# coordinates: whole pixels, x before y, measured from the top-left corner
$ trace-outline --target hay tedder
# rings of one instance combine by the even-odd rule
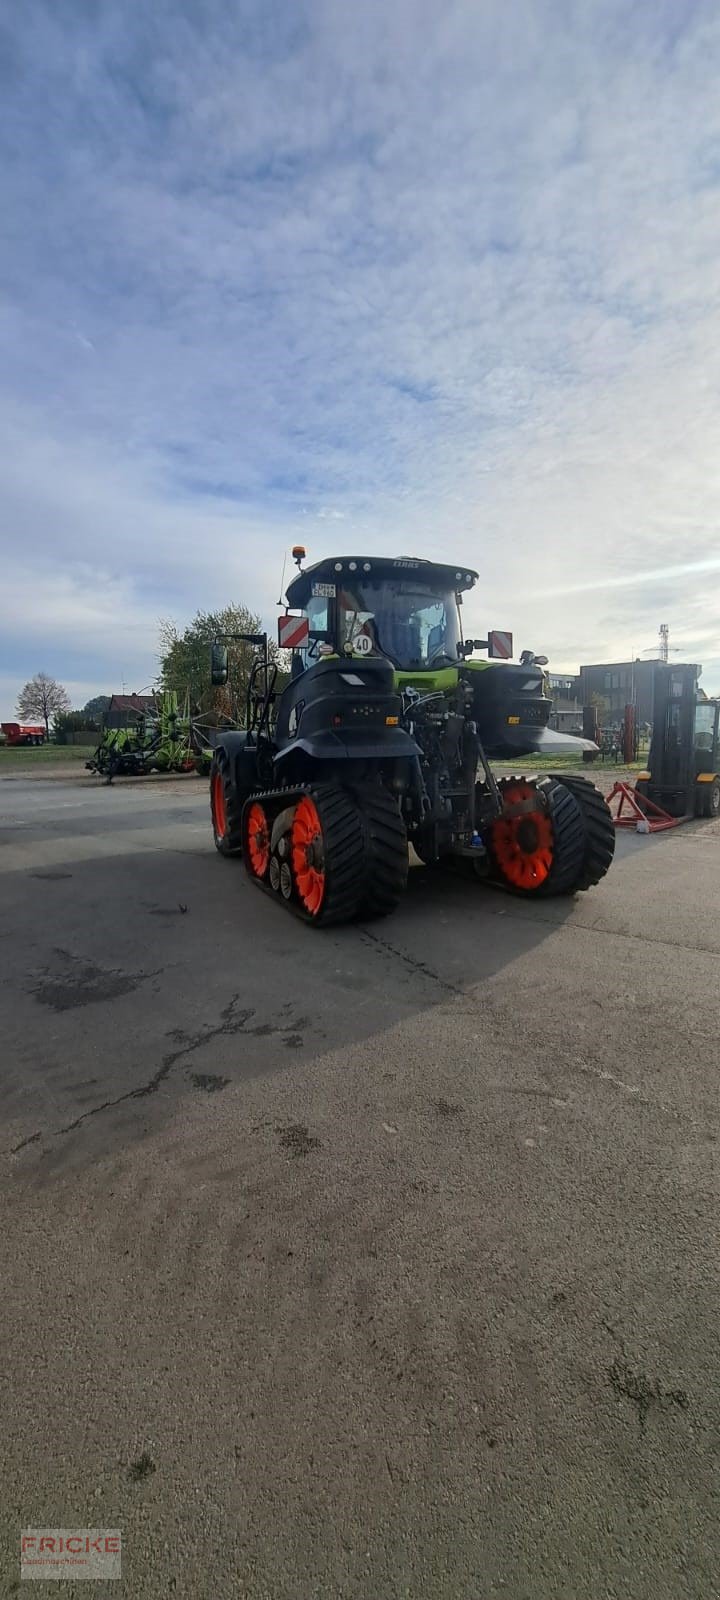
[[[103,776],[109,784],[117,775],[144,775],[154,772],[209,772],[213,753],[207,745],[207,734],[190,715],[189,694],[185,698],[184,708],[180,710],[176,691],[166,691],[156,696],[153,707],[147,712],[125,719],[125,726],[105,726],[98,745],[91,759],[86,762],[86,768]]]
[[[597,789],[579,776],[495,776],[489,762],[596,748],[586,741],[559,735],[548,728],[551,702],[545,693],[544,657],[527,650],[513,663],[511,635],[495,632],[483,640],[462,638],[461,597],[474,586],[478,574],[463,567],[404,558],[340,557],[303,569],[304,549],[295,548],[298,574],[287,588],[289,608],[279,622],[279,643],[293,650],[290,682],[276,695],[277,666],[269,660],[267,635],[243,636],[256,646],[244,730],[219,735],[211,766],[211,808],[215,845],[222,855],[241,855],[251,879],[311,923],[324,925],[389,913],[396,907],[407,881],[409,842],[423,863],[454,863],[469,874],[529,897],[569,894],[592,887],[606,874],[614,854],[615,832],[607,804]],[[227,649],[220,639],[213,648],[212,679],[218,685],[228,680]]]

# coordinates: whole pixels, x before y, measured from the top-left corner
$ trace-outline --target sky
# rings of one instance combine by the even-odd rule
[[[157,676],[157,621],[243,601],[274,627],[284,551],[301,540],[314,560],[332,554],[414,555],[472,564],[481,578],[464,612],[465,632],[511,628],[517,647],[545,652],[554,671],[651,652],[666,621],[676,658],[702,661],[707,692],[720,692],[720,17],[716,0],[442,0],[142,0],[26,0],[5,10],[0,39],[0,713],[11,716],[19,686],[40,668],[64,682],[76,706],[95,693],[144,688]]]

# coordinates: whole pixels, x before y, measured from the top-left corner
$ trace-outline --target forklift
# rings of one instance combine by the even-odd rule
[[[696,817],[715,818],[720,817],[720,700],[701,699],[698,689],[698,665],[658,663],[654,670],[652,736],[647,770],[639,774],[635,786],[635,794],[641,809],[644,796],[674,818]]]

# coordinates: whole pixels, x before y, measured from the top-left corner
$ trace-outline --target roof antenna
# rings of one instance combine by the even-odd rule
[[[284,582],[284,577],[286,566],[287,550],[285,550],[283,558],[282,572],[281,577],[280,594],[277,603],[278,607],[283,604]]]

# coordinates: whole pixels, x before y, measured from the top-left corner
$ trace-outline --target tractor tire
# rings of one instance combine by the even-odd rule
[[[365,826],[365,866],[363,890],[357,913],[359,918],[366,919],[386,916],[395,910],[407,886],[409,863],[407,832],[397,802],[380,783],[359,788],[354,793]]]
[[[614,822],[605,798],[595,786],[588,781],[574,776],[568,777],[556,778],[574,797],[579,807],[585,827],[585,852],[582,872],[574,887],[578,891],[584,891],[596,885],[606,874],[614,858],[616,839]]]
[[[291,830],[291,858],[295,888],[301,911],[306,920],[317,926],[326,926],[351,921],[356,915],[365,886],[367,861],[365,824],[355,796],[339,785],[323,784],[305,790],[297,806]],[[320,846],[322,866],[310,865],[313,829]]]
[[[707,818],[716,819],[720,816],[720,778],[715,777],[712,783],[703,785],[705,790],[703,815]]]
[[[242,854],[242,841],[241,824],[244,796],[239,794],[232,780],[230,760],[225,750],[220,746],[214,753],[210,773],[210,800],[214,842],[219,854],[226,856]]]
[[[509,892],[528,898],[541,898],[574,893],[583,880],[586,845],[586,831],[580,806],[568,787],[555,777],[541,780],[547,799],[547,810],[538,813],[534,839],[524,843],[522,823],[526,825],[532,818],[521,817],[521,827],[506,829],[501,816],[488,830],[487,843],[494,876]],[[514,786],[541,787],[533,781],[501,780],[499,787],[504,792]]]

